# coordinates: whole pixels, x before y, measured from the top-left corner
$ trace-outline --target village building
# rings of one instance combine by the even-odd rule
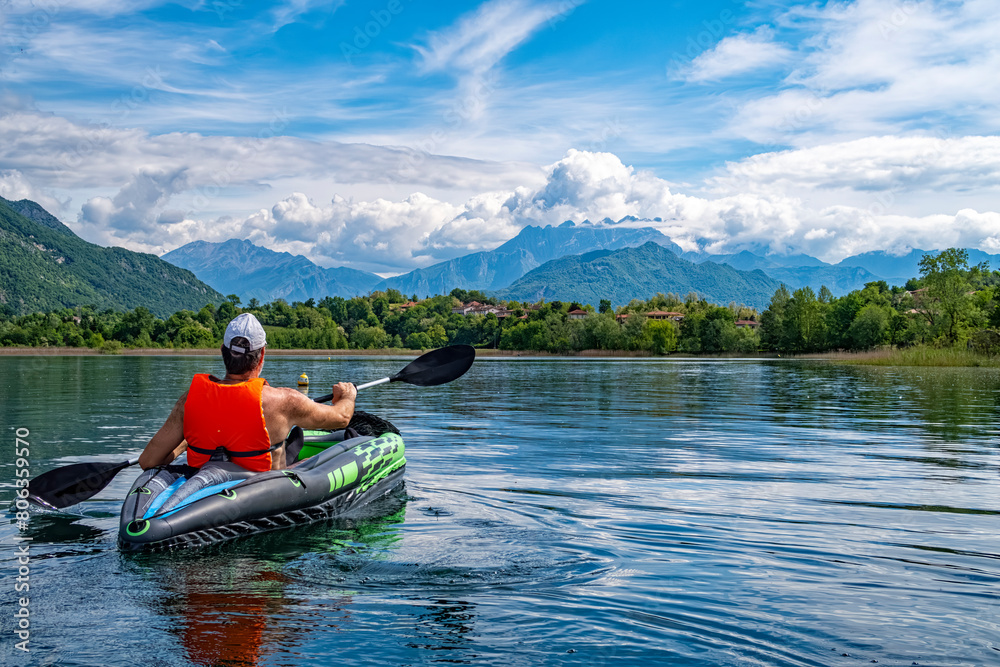
[[[670,311],[650,311],[644,314],[639,314],[650,319],[659,320],[669,320],[679,323],[684,319],[685,315],[682,313]],[[616,319],[619,323],[623,323],[631,314],[617,314]]]
[[[453,308],[451,313],[459,314],[465,316],[494,314],[499,320],[510,316],[514,311],[504,306],[489,305],[474,301],[469,303]]]

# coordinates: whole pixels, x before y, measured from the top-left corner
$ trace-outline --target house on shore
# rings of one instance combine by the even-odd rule
[[[616,319],[620,324],[625,322],[627,318],[633,315],[638,315],[655,320],[668,320],[679,324],[686,316],[682,313],[670,311],[650,311],[646,313],[628,313],[617,315]]]

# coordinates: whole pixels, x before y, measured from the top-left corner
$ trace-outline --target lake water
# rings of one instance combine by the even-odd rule
[[[253,537],[207,550],[138,556],[117,551],[117,512],[136,472],[126,470],[103,493],[63,514],[32,514],[28,530],[20,534],[8,512],[1,526],[3,664],[118,665],[421,665],[425,664],[576,665],[1000,665],[1000,448],[998,444],[1000,372],[977,369],[884,369],[789,361],[481,359],[459,382],[433,389],[392,384],[363,391],[358,406],[392,420],[405,436],[408,462],[403,489],[354,516],[325,524]],[[218,371],[220,364],[207,357],[0,358],[4,439],[0,483],[4,508],[13,493],[15,428],[29,428],[31,475],[81,460],[119,461],[137,455],[196,371]],[[363,381],[394,373],[406,359],[269,358],[265,370],[272,384],[290,386],[306,371],[318,396],[336,379]],[[16,558],[12,538],[31,535],[30,655],[14,649]]]

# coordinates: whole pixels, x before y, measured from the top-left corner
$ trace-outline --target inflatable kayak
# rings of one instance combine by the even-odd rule
[[[286,441],[286,457],[297,462],[284,470],[253,473],[229,462],[210,462],[200,469],[184,465],[165,465],[144,471],[134,482],[121,510],[119,540],[122,549],[134,551],[152,551],[180,547],[208,545],[251,534],[311,523],[335,517],[388,493],[401,483],[405,465],[404,444],[398,433],[386,432],[381,435],[359,435],[352,429],[334,432],[304,431],[295,427]]]

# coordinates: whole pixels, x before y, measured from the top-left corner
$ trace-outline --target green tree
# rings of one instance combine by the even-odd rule
[[[791,295],[783,283],[775,292],[768,307],[761,315],[760,337],[762,347],[771,350],[783,350],[783,340],[785,333],[785,319]]]
[[[848,336],[852,349],[869,349],[888,342],[891,317],[891,312],[889,308],[872,303],[862,308],[848,329]]]
[[[599,314],[605,314],[612,311],[612,307],[611,301],[606,299],[601,299],[599,305]]]
[[[925,255],[920,261],[921,280],[926,289],[917,301],[918,310],[925,316],[932,328],[940,331],[946,341],[956,343],[963,335],[968,325],[982,315],[975,305],[972,296],[972,281],[988,268],[985,264],[969,268],[968,263],[968,253],[965,249],[949,248],[936,255]]]
[[[430,339],[426,333],[422,332],[415,332],[406,337],[406,347],[410,349],[427,349],[432,347]]]
[[[350,341],[356,348],[363,349],[379,349],[391,347],[392,339],[381,327],[375,326],[374,327],[362,325],[356,328],[350,337]]]
[[[378,295],[372,298],[372,309],[376,317],[381,321],[383,321],[390,311],[390,301],[387,296],[379,292]]]
[[[122,316],[115,328],[113,338],[127,344],[135,344],[145,333],[145,340],[152,334],[155,324],[155,319],[147,308],[140,306]]]
[[[825,304],[818,301],[812,289],[807,286],[794,291],[785,309],[784,327],[781,343],[782,349],[792,352],[812,352],[824,349],[826,342]]]
[[[654,354],[661,355],[667,354],[677,349],[677,330],[673,322],[666,320],[647,320],[644,324],[644,337],[648,340],[649,348]]]

